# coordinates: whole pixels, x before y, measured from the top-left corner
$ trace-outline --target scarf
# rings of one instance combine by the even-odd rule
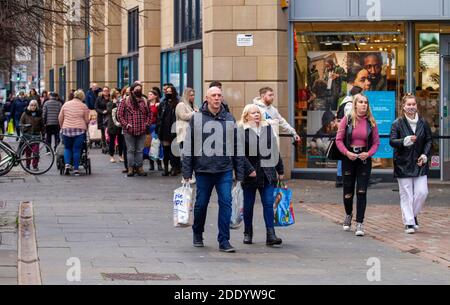
[[[419,118],[417,113],[416,112],[415,117],[412,121],[408,116],[405,115],[406,118],[410,126],[414,133],[416,132],[416,129],[418,121]]]

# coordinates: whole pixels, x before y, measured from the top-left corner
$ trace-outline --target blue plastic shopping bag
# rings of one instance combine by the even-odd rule
[[[275,226],[289,226],[295,223],[295,219],[292,201],[292,192],[283,182],[279,182],[277,186],[274,190],[274,223]]]

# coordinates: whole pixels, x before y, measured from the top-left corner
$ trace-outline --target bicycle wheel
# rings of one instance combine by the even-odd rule
[[[54,151],[48,144],[41,140],[32,140],[25,142],[21,148],[19,155],[20,163],[21,167],[27,172],[34,175],[40,175],[45,173],[50,170],[54,163],[55,159]]]
[[[3,176],[10,172],[14,165],[15,160],[14,157],[9,154],[4,148],[0,146],[0,176]],[[10,148],[11,148],[11,146],[5,142],[2,142],[2,144]]]

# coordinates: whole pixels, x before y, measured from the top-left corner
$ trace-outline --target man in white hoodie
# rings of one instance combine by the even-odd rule
[[[260,108],[263,115],[268,123],[273,127],[275,131],[278,131],[280,126],[283,131],[287,132],[293,136],[296,142],[301,142],[301,139],[294,128],[282,117],[276,108],[272,106],[275,97],[273,89],[269,87],[264,87],[259,90],[260,96],[255,98],[253,102],[255,104]]]

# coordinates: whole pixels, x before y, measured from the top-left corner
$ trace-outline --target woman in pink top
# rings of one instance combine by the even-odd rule
[[[345,117],[341,120],[338,132],[336,138],[336,144],[341,153],[345,156],[343,160],[344,190],[344,201],[346,216],[343,225],[344,231],[350,231],[353,212],[353,200],[356,182],[357,195],[356,236],[364,236],[363,224],[367,200],[367,190],[372,168],[372,157],[376,152],[379,146],[380,142],[377,125],[370,109],[368,98],[362,94],[357,94],[354,98],[351,114]]]
[[[86,133],[89,121],[89,109],[82,101],[84,100],[85,96],[82,90],[77,90],[74,94],[74,99],[65,103],[61,109],[59,116],[59,121],[61,128],[62,137],[64,142],[65,150],[64,148],[65,171],[65,175],[70,175],[70,165],[72,160],[73,162],[74,175],[79,177],[79,164],[82,145],[86,138]]]

